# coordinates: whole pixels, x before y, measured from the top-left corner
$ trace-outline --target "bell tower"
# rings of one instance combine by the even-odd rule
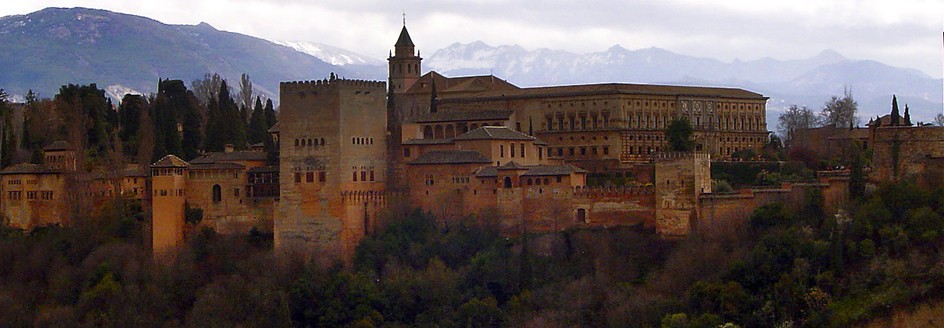
[[[403,92],[409,88],[419,79],[421,70],[421,58],[417,52],[405,25],[405,14],[403,23],[404,22],[393,52],[388,59],[389,71],[389,79],[390,87],[394,93],[399,93]]]

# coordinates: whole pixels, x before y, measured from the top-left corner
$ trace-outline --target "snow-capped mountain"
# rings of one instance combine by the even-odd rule
[[[308,54],[320,59],[330,64],[339,66],[350,65],[386,65],[384,61],[325,44],[313,42],[301,41],[274,41],[275,43],[292,48],[300,52]]]
[[[144,95],[144,93],[122,85],[117,84],[115,85],[111,85],[104,88],[107,97],[111,98],[116,104],[123,99],[125,95],[131,94],[136,95]]]
[[[765,58],[755,60],[724,62],[719,60],[679,54],[661,48],[648,48],[631,50],[615,45],[604,51],[581,54],[543,48],[530,51],[516,45],[491,46],[480,41],[465,44],[456,43],[435,52],[424,60],[424,68],[450,76],[494,74],[520,86],[532,86],[612,82],[676,84],[737,87],[759,92],[770,97],[768,121],[774,129],[780,110],[792,104],[804,105],[818,110],[831,95],[841,95],[845,88],[850,88],[860,105],[860,117],[867,117],[888,113],[891,95],[896,93],[900,101],[906,99],[916,119],[928,121],[942,109],[942,82],[916,70],[894,67],[873,61],[849,59],[832,50],[826,50],[811,58],[792,60]]]

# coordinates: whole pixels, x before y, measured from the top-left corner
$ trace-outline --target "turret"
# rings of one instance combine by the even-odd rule
[[[415,46],[411,38],[405,25],[405,20],[394,49],[393,56],[388,57],[389,73],[389,80],[394,93],[399,93],[408,89],[420,78],[421,64],[421,58],[415,50]]]
[[[172,253],[175,249],[184,244],[183,236],[185,204],[184,191],[186,189],[185,170],[190,164],[173,155],[168,155],[151,165],[152,189],[152,249],[156,259]]]

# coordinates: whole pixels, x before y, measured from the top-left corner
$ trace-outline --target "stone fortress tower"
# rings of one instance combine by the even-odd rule
[[[384,200],[383,192],[386,173],[386,85],[382,82],[339,79],[332,76],[329,80],[284,82],[280,86],[280,199],[274,219],[274,236],[276,249],[297,253],[324,263],[340,259],[352,259],[356,244],[376,226],[376,212]]]
[[[185,161],[173,155],[168,155],[151,165],[152,192],[152,249],[155,257],[160,257],[172,251],[183,244],[184,236],[183,237],[186,198],[184,192],[186,188],[185,170],[188,165]]]

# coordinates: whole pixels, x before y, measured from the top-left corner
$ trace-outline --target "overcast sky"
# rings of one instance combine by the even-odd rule
[[[466,43],[480,40],[492,45],[518,44],[528,49],[549,48],[581,53],[603,51],[616,43],[628,49],[659,47],[683,54],[715,58],[725,61],[763,58],[792,59],[811,57],[826,49],[833,49],[850,58],[875,60],[896,66],[914,68],[939,79],[942,75],[944,16],[944,0],[729,0],[589,1],[557,0],[531,1],[479,0],[400,1],[380,0],[162,0],[158,1],[96,0],[30,0],[26,1],[6,1],[0,8],[0,16],[29,13],[47,7],[91,7],[146,16],[166,23],[179,24],[209,23],[218,29],[242,33],[272,40],[313,41],[340,47],[379,59],[385,58],[398,34],[404,10],[411,35],[419,50],[427,54],[456,42]]]

